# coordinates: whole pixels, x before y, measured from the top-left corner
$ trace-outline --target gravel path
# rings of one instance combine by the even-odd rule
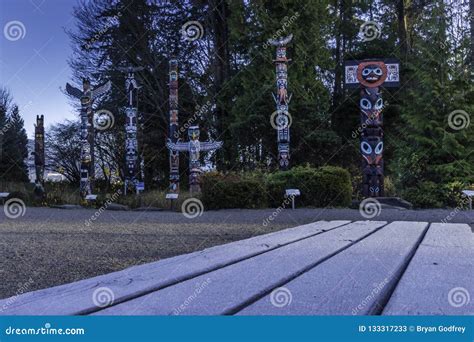
[[[122,269],[134,265],[153,261],[199,250],[209,247],[319,220],[365,220],[357,210],[345,209],[309,209],[285,210],[278,213],[273,209],[261,210],[226,210],[205,212],[202,216],[192,219],[185,218],[182,214],[171,212],[151,212],[103,211],[96,220],[91,220],[97,211],[90,209],[67,210],[40,208],[27,208],[24,216],[14,219],[7,219],[0,210],[0,294],[1,299],[21,293],[74,281]],[[474,228],[474,211],[430,210],[416,211],[383,209],[379,216],[373,219],[390,221],[401,220],[438,222],[449,217],[453,217],[447,222],[457,222],[470,223]],[[275,214],[274,220],[267,219]]]

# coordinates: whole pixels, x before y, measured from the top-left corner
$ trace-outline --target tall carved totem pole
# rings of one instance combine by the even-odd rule
[[[34,158],[36,179],[35,183],[35,187],[34,191],[36,196],[40,198],[44,198],[45,194],[44,189],[44,174],[45,164],[44,141],[44,115],[37,115],[36,119],[35,132],[35,136],[34,153],[33,151]]]
[[[384,168],[383,153],[384,145],[383,138],[384,134],[383,121],[383,113],[384,103],[382,97],[381,87],[399,87],[399,61],[392,59],[386,59],[384,60],[375,60],[347,61],[345,64],[345,85],[349,88],[360,88],[360,94],[361,96],[359,105],[361,112],[361,124],[360,149],[362,156],[362,173],[363,177],[362,192],[365,197],[379,197],[384,196]]]
[[[80,194],[83,199],[92,193],[92,184],[95,166],[93,162],[93,158],[94,128],[92,123],[93,117],[93,112],[92,105],[94,100],[109,91],[111,87],[110,81],[94,89],[91,88],[90,81],[87,79],[83,79],[83,89],[82,91],[72,86],[68,82],[66,85],[66,90],[68,94],[80,100],[81,102],[81,111],[80,115],[81,123],[81,152],[80,175]]]
[[[176,59],[171,59],[169,62],[169,142],[173,144],[177,143],[179,138],[178,125],[178,63]],[[170,148],[169,164],[170,166],[169,182],[170,180],[169,189],[170,193],[179,193],[179,151]]]
[[[143,67],[130,67],[124,68],[117,68],[121,71],[128,74],[125,81],[125,86],[127,97],[127,105],[125,108],[126,119],[125,126],[126,136],[125,143],[126,153],[125,157],[126,161],[125,184],[125,195],[127,192],[128,186],[132,186],[137,192],[138,174],[137,170],[142,167],[138,163],[138,146],[137,133],[138,91],[139,87],[134,75],[135,72],[143,70]]]
[[[291,94],[289,97],[287,89],[288,84],[287,75],[287,65],[290,60],[286,58],[286,45],[293,39],[293,34],[277,40],[269,40],[269,43],[277,47],[276,54],[276,58],[274,62],[276,66],[276,77],[277,93],[273,95],[276,105],[276,112],[273,113],[271,119],[273,125],[274,123],[277,130],[278,156],[279,170],[287,170],[289,167],[290,151],[290,134],[289,127],[291,123],[291,118],[288,111],[288,106],[291,99]]]
[[[188,134],[189,142],[174,142],[168,141],[167,146],[171,151],[182,152],[189,152],[189,177],[190,193],[198,193],[201,191],[200,182],[200,176],[202,172],[200,160],[200,151],[209,151],[221,148],[223,144],[221,141],[205,142],[199,142],[200,132],[199,126],[190,126],[188,129]]]

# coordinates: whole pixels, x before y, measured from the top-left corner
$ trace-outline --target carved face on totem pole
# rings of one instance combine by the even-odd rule
[[[360,149],[363,157],[367,164],[371,166],[376,166],[380,164],[382,158],[383,146],[383,138],[379,136],[369,136],[361,138]]]
[[[369,88],[378,87],[384,83],[387,76],[387,68],[384,62],[364,62],[360,63],[357,69],[357,77],[360,83],[365,87]]]
[[[286,144],[280,144],[278,147],[278,151],[280,156],[279,163],[281,168],[284,169],[288,168],[289,164],[289,144],[285,143]]]
[[[382,125],[383,121],[382,112],[384,105],[383,100],[380,93],[378,88],[363,88],[361,91],[361,96],[360,100],[359,105],[361,112],[361,124],[367,126]]]
[[[200,133],[200,131],[199,126],[190,126],[188,129],[188,137],[190,141],[199,141]]]

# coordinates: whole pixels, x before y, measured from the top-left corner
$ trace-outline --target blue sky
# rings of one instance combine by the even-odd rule
[[[46,128],[53,123],[68,119],[74,119],[76,115],[66,96],[61,92],[60,88],[65,88],[65,83],[70,80],[71,74],[67,61],[72,52],[65,29],[69,30],[75,28],[75,20],[72,16],[72,10],[77,0],[0,0],[0,86],[6,86],[11,92],[15,101],[19,106],[29,138],[33,137],[34,125],[37,114],[44,114]]]

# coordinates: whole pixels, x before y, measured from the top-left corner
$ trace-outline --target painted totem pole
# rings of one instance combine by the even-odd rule
[[[125,192],[126,196],[129,184],[137,191],[137,185],[138,181],[137,177],[138,157],[137,123],[137,106],[138,100],[137,95],[139,87],[134,75],[135,72],[143,70],[143,67],[128,67],[126,68],[118,68],[118,70],[128,74],[125,81],[125,86],[127,97],[127,107],[125,107],[126,120],[125,125],[126,136],[125,143],[126,153]]]
[[[94,173],[93,153],[94,129],[92,124],[93,116],[93,112],[92,105],[94,100],[109,91],[111,87],[110,81],[94,89],[91,88],[90,81],[87,79],[83,79],[83,89],[82,91],[72,86],[68,82],[66,85],[66,90],[68,94],[80,100],[81,102],[81,112],[80,116],[81,122],[81,152],[80,175],[80,194],[83,200],[92,193],[92,181]]]
[[[169,62],[169,134],[169,142],[175,144],[177,143],[179,138],[178,125],[178,64],[176,59],[171,59]],[[169,149],[170,153],[169,159],[170,169],[169,179],[170,183],[169,188],[170,193],[179,193],[179,151],[177,150]]]
[[[384,168],[383,153],[384,145],[383,138],[384,134],[383,123],[383,112],[384,104],[380,87],[395,87],[399,86],[399,61],[391,59],[375,60],[347,61],[345,64],[345,86],[351,88],[360,87],[360,93],[361,127],[360,148],[362,155],[362,171],[363,177],[362,192],[365,197],[379,197],[384,196]]]
[[[200,160],[200,152],[203,151],[205,152],[221,148],[223,144],[221,141],[205,142],[199,142],[200,132],[199,126],[190,126],[188,129],[188,134],[189,142],[174,142],[168,141],[167,146],[170,150],[178,152],[189,152],[189,175],[190,193],[196,193],[200,192],[200,176],[202,172]]]
[[[34,192],[37,197],[41,199],[45,198],[44,183],[44,171],[45,165],[44,142],[44,115],[37,115],[36,119],[35,132],[35,136],[34,153],[33,151],[34,158],[36,178]]]
[[[269,43],[277,47],[276,54],[276,58],[274,62],[276,66],[276,75],[277,95],[273,94],[276,105],[276,112],[273,113],[271,119],[273,126],[274,122],[277,130],[278,156],[279,170],[286,170],[289,168],[290,150],[290,134],[289,127],[291,123],[291,118],[288,111],[288,106],[291,99],[291,94],[289,97],[287,89],[288,84],[287,75],[287,65],[290,60],[286,58],[286,45],[293,39],[293,34],[277,40],[269,40]]]

